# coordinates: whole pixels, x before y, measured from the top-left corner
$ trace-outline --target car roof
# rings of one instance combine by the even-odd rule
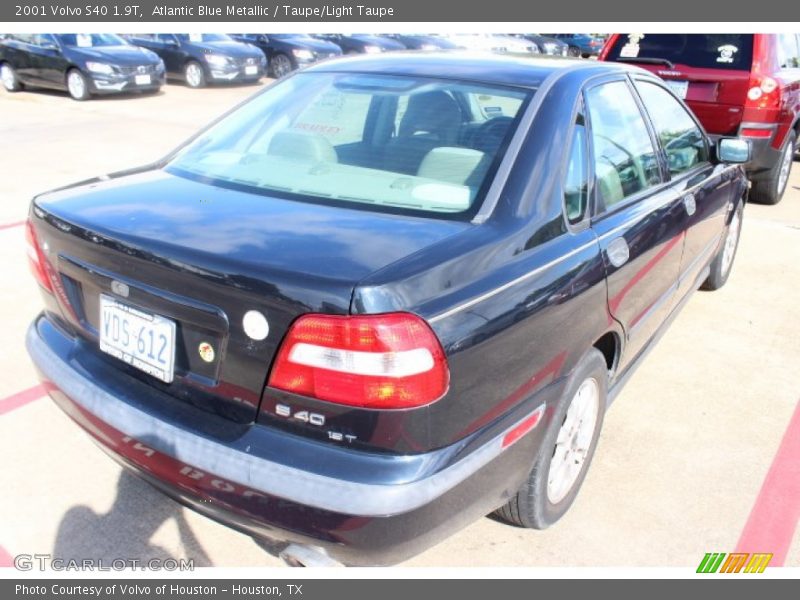
[[[424,77],[458,79],[494,84],[528,87],[538,87],[551,73],[570,71],[586,71],[588,75],[596,75],[602,72],[647,72],[639,68],[621,63],[610,63],[578,59],[518,57],[499,53],[453,50],[427,53],[411,52],[394,52],[375,56],[361,55],[330,60],[308,67],[304,72],[354,72],[393,75],[410,75]]]

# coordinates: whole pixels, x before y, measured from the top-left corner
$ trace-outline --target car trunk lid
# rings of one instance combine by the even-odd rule
[[[108,355],[120,368],[177,397],[242,423],[254,420],[269,368],[287,328],[299,315],[310,312],[347,314],[355,284],[367,275],[471,225],[463,222],[420,218],[286,200],[213,186],[154,170],[48,193],[34,200],[36,236],[64,289],[57,296],[63,316],[93,350],[99,352],[102,297],[148,316],[158,316],[176,324],[174,377],[170,384]],[[244,314],[255,310],[267,318],[269,333],[263,341],[246,335],[243,325]]]

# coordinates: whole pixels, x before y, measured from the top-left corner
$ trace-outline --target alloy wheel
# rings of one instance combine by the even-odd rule
[[[588,378],[580,385],[571,402],[557,436],[555,449],[550,463],[547,487],[548,500],[553,504],[558,504],[569,494],[578,479],[590,450],[600,409],[600,396],[598,382],[593,378]]]
[[[741,222],[740,213],[737,209],[733,215],[727,233],[723,249],[721,261],[721,272],[723,276],[727,274],[732,265],[741,229]]]

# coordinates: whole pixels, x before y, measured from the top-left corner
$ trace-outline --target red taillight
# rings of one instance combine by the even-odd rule
[[[781,83],[768,74],[774,71],[776,61],[775,57],[774,36],[754,34],[753,59],[751,73],[746,98],[745,109],[776,109],[781,107]],[[745,114],[743,118],[747,120],[752,118]]]
[[[391,313],[378,315],[347,316],[307,315],[299,318],[291,327],[280,349],[268,383],[270,387],[339,404],[379,409],[397,409],[417,407],[429,404],[441,398],[448,389],[449,372],[444,352],[436,336],[424,320],[410,313]]]
[[[27,253],[29,266],[32,273],[41,287],[53,294],[53,289],[46,268],[46,260],[38,243],[32,223],[29,219],[26,224],[26,231]]]
[[[781,104],[781,89],[779,83],[771,77],[753,73],[751,76],[747,93],[747,98],[746,107],[763,109],[774,108],[779,108]]]

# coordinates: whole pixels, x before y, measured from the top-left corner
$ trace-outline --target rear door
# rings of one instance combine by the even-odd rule
[[[780,130],[773,143],[773,147],[780,147],[784,142],[785,136],[791,126],[795,124],[800,113],[800,34],[792,34],[786,33],[777,35],[777,49],[779,70],[778,75],[782,83],[782,100],[784,109]]]
[[[670,312],[675,294],[683,244],[684,210],[682,202],[666,180],[653,133],[643,115],[632,85],[623,74],[615,78],[604,79],[588,88],[584,97],[590,129],[591,154],[594,173],[594,214],[592,225],[599,239],[607,275],[609,311],[625,330],[626,344],[620,362],[621,370],[638,354]]]
[[[710,153],[706,136],[688,110],[661,83],[635,78],[635,86],[650,117],[658,138],[661,152],[667,164],[672,188],[682,201],[685,213],[682,217],[686,225],[686,238],[681,266],[680,289],[688,291],[694,287],[698,276],[713,255],[718,246],[728,212],[728,208],[732,208],[735,190],[733,182],[738,168],[724,165],[712,165],[709,159]]]
[[[65,76],[68,63],[64,57],[60,45],[52,34],[38,34],[33,36],[35,43],[35,54],[34,59],[37,71],[37,75],[43,85],[59,89],[64,89],[66,84],[65,80]]]
[[[15,34],[12,39],[6,43],[6,55],[16,72],[21,82],[35,84],[37,80],[31,60],[31,50],[34,34]]]
[[[160,48],[159,53],[165,63],[166,68],[168,72],[182,74],[183,65],[187,56],[186,52],[182,48],[181,42],[178,37],[172,34],[157,34],[155,39],[159,42]]]

